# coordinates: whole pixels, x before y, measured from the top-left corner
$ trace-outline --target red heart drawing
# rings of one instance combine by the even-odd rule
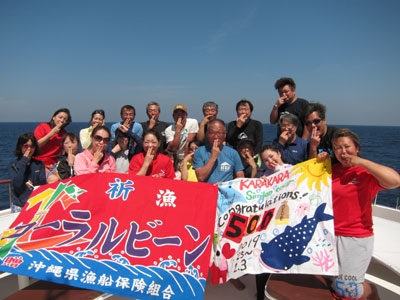
[[[236,251],[235,249],[231,248],[229,243],[225,243],[222,249],[222,253],[225,258],[228,259],[229,259],[235,255]]]

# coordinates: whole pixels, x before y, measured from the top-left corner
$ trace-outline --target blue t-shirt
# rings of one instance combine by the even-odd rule
[[[296,136],[296,138],[294,142],[288,145],[287,144],[283,146],[278,142],[278,138],[273,141],[273,144],[277,146],[282,156],[282,159],[285,163],[293,165],[303,162],[307,160],[308,156],[307,145],[309,143],[298,136]]]
[[[224,146],[221,151],[219,156],[214,164],[210,173],[205,182],[212,183],[222,182],[231,180],[234,178],[234,174],[244,169],[239,155],[237,151],[228,146]],[[194,158],[193,169],[199,168],[204,166],[210,158],[211,152],[211,146],[201,146],[195,151]]]

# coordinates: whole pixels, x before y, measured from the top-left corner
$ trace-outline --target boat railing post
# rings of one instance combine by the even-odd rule
[[[28,286],[30,285],[29,278],[30,277],[26,276],[19,275],[17,276],[18,278],[18,288],[19,290],[23,289]]]

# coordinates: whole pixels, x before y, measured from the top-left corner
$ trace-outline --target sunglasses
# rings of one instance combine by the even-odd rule
[[[110,138],[108,137],[104,138],[98,135],[96,135],[93,137],[96,142],[100,142],[102,141],[106,144],[108,144],[110,142]]]
[[[306,121],[305,124],[306,126],[310,126],[312,124],[316,125],[320,123],[322,120],[323,119],[317,118],[311,121]]]

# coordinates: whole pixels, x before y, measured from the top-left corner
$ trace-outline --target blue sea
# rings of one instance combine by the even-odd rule
[[[400,172],[400,127],[382,126],[356,126],[334,125],[338,127],[345,127],[351,129],[359,135],[362,147],[361,156],[381,164],[389,166]],[[0,180],[9,179],[7,168],[10,162],[15,159],[13,155],[17,139],[20,134],[34,130],[38,123],[0,123]],[[378,194],[377,203],[391,207],[398,207],[400,204],[400,188],[395,190],[383,191]],[[271,143],[276,134],[276,125],[264,124],[264,144]],[[8,185],[4,184],[0,186],[0,210],[9,207]],[[88,127],[88,123],[81,123],[77,122],[68,125],[67,130],[78,134],[80,129]],[[111,123],[106,125],[110,127]]]

